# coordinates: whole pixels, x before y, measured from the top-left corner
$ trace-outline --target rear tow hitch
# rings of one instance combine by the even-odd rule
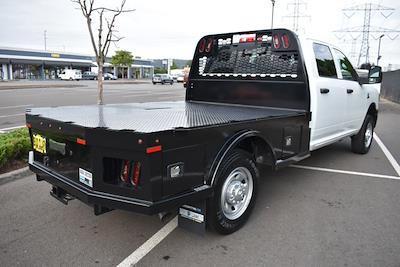
[[[50,195],[52,196],[64,204],[67,205],[70,200],[76,199],[74,197],[69,194],[63,189],[59,187],[53,186],[51,192],[50,190]]]

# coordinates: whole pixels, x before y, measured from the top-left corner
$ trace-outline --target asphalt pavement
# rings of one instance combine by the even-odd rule
[[[263,170],[260,182],[259,194],[255,208],[248,222],[240,231],[228,236],[221,236],[209,231],[202,237],[179,228],[175,230],[139,261],[138,266],[400,266],[400,182],[398,174],[377,142],[373,142],[370,152],[364,156],[351,153],[349,139],[337,143],[313,152],[312,156],[299,164],[313,169],[286,168],[276,172]],[[33,175],[0,186],[0,266],[115,266],[135,251],[165,225],[157,216],[148,216],[122,211],[114,211],[95,217],[92,208],[76,200],[72,201],[66,206],[49,196],[51,186],[43,181],[38,183]],[[23,112],[26,107],[7,107],[25,105],[46,106],[96,103],[95,83],[84,82],[87,86],[67,89],[57,88],[0,90],[0,116]],[[106,103],[183,100],[185,91],[181,85],[123,84],[107,85],[105,99]],[[379,117],[376,132],[396,161],[400,163],[400,105],[384,101],[380,105]],[[22,116],[0,117],[0,128],[24,123]]]

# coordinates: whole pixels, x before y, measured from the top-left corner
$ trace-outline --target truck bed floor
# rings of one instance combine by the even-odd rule
[[[101,105],[79,106],[68,106],[28,109],[27,114],[90,128],[102,127],[111,130],[129,130],[144,133],[157,132],[178,129],[186,129],[225,124],[227,123],[263,119],[284,117],[304,114],[304,111],[278,109],[262,107],[230,105],[226,105],[210,103],[177,101],[178,102],[157,102]]]

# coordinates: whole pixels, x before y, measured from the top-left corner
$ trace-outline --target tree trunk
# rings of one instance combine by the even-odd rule
[[[98,62],[98,80],[97,78],[98,86],[98,99],[97,103],[100,105],[104,104],[103,103],[103,62],[99,61],[101,62]]]

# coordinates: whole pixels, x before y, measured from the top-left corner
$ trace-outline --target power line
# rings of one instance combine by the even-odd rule
[[[363,12],[363,25],[354,27],[344,28],[334,32],[347,33],[362,33],[362,37],[360,51],[358,57],[357,65],[360,65],[362,58],[365,58],[365,63],[369,63],[370,45],[370,40],[371,34],[380,34],[387,33],[389,38],[393,40],[397,38],[400,30],[396,30],[380,27],[376,27],[371,25],[371,19],[372,13],[379,11],[382,16],[386,19],[390,17],[393,13],[395,9],[393,8],[383,6],[379,4],[374,4],[369,2],[364,4],[354,6],[342,9],[345,16],[350,19],[358,12]],[[391,36],[390,33],[396,33],[396,36]]]
[[[291,15],[287,15],[283,17],[293,18],[293,31],[298,32],[299,28],[299,19],[302,18],[311,18],[308,14],[301,12],[301,7],[304,6],[305,11],[307,8],[307,4],[304,2],[300,0],[296,0],[293,2],[288,3],[288,9],[291,5],[293,9]]]

